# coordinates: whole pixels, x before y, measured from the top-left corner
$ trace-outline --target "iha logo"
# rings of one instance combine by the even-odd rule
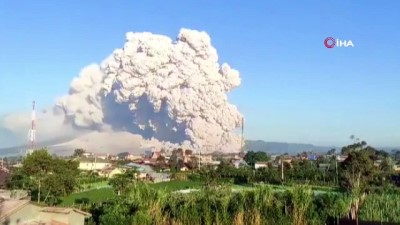
[[[328,37],[324,40],[324,44],[326,48],[343,47],[354,47],[354,45],[352,41],[350,40],[345,40],[335,39],[332,37]]]

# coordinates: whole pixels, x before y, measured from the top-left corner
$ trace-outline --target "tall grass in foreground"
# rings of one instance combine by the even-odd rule
[[[396,194],[372,194],[367,197],[365,201],[360,210],[359,217],[360,220],[370,221],[391,222],[400,222],[400,195]]]
[[[138,184],[132,188],[131,192],[124,196],[120,196],[110,205],[103,208],[99,224],[108,225],[132,225],[136,224],[145,225],[262,225],[318,225],[325,224],[328,218],[335,220],[349,215],[352,200],[351,196],[344,194],[323,194],[315,195],[309,186],[298,186],[283,192],[274,192],[269,186],[259,186],[254,189],[238,192],[232,192],[230,187],[223,187],[212,189],[206,189],[188,194],[173,193],[153,189],[146,185]],[[400,212],[400,196],[384,195],[371,195],[366,198],[365,203],[361,208],[360,219],[380,221],[385,217],[385,221],[400,222],[398,212]]]

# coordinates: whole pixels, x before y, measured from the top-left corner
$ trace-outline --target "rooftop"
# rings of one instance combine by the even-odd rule
[[[65,223],[64,223],[54,220],[33,220],[31,221],[27,221],[22,223],[21,225],[69,225],[71,224]]]
[[[86,163],[95,163],[93,162],[100,163],[109,163],[109,161],[104,159],[98,158],[82,158],[78,159],[79,162]]]
[[[86,216],[90,216],[91,214],[74,208],[70,208],[52,207],[46,207],[39,211],[44,212],[51,213],[66,214],[70,214],[71,212],[75,212]]]
[[[22,207],[28,204],[29,204],[30,200],[4,200],[3,198],[1,204],[0,209],[1,215],[0,217],[1,219],[6,217],[12,214],[18,210]]]

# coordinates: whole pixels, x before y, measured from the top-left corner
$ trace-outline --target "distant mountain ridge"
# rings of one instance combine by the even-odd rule
[[[278,142],[270,142],[259,140],[245,140],[245,151],[262,151],[271,154],[284,154],[282,153],[294,154],[311,151],[317,153],[325,153],[333,148],[340,152],[342,147],[332,146],[318,146],[311,144],[294,143]],[[56,146],[56,144],[64,142],[66,140],[61,139],[59,140],[55,140],[38,144],[38,146],[49,146],[53,153],[62,155],[69,154],[73,152],[73,148],[66,146]],[[25,154],[27,146],[16,146],[14,147],[0,148],[0,156],[16,156]],[[390,153],[393,150],[400,150],[400,147],[379,147],[376,149],[384,150]]]
[[[338,150],[342,149],[334,146],[317,146],[310,144],[293,143],[277,142],[268,142],[260,140],[246,140],[245,143],[245,147],[246,151],[261,151],[272,154],[277,153],[281,154],[284,153],[294,154],[303,152],[307,151],[306,152],[310,151],[318,153],[324,153],[328,151],[333,148],[334,148]]]
[[[338,147],[336,146],[318,146],[310,144],[295,143],[277,142],[268,142],[260,140],[245,140],[245,151],[262,151],[271,154],[284,154],[282,153],[294,154],[311,151],[317,153],[325,153],[332,149],[336,149],[337,152],[340,152],[343,146]],[[389,152],[389,153],[394,150],[400,150],[400,147],[386,147],[372,146],[379,150],[383,150]]]

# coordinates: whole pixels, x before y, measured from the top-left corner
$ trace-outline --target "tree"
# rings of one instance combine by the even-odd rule
[[[308,160],[296,160],[292,162],[292,168],[285,170],[287,174],[288,179],[290,179],[303,182],[304,181],[313,182],[315,183],[321,180],[321,177],[323,177],[323,173],[318,168],[316,163]]]
[[[348,156],[346,160],[340,164],[340,170],[340,186],[345,189],[352,194],[353,200],[351,206],[351,218],[354,219],[357,217],[358,210],[361,203],[366,194],[367,189],[377,173],[377,169],[374,165],[374,156],[373,151],[370,150],[373,148],[366,148],[364,143],[359,142],[345,147],[343,148],[348,152]]]
[[[82,157],[85,152],[85,150],[80,148],[79,149],[75,149],[74,152],[73,157],[76,157],[74,158],[78,157]]]
[[[364,141],[360,141],[362,142],[357,142],[349,145],[342,148],[341,153],[343,155],[347,155],[351,152],[354,151],[358,151],[362,149],[367,147],[367,143]]]
[[[50,172],[53,165],[52,162],[52,157],[45,148],[40,150],[36,150],[26,158],[23,162],[23,166],[22,168],[25,174],[27,175],[37,182],[38,202],[39,204],[41,197],[41,184],[43,177],[49,173]]]
[[[248,165],[254,167],[255,163],[257,162],[264,161],[268,161],[270,159],[268,155],[264,152],[256,152],[250,151],[245,155],[244,159]]]
[[[120,195],[126,192],[131,184],[133,184],[136,179],[136,178],[138,171],[135,169],[129,169],[122,174],[118,174],[109,180],[109,184],[116,190],[118,195]]]
[[[327,155],[334,155],[336,153],[336,149],[332,148],[334,149],[330,149],[327,153]]]
[[[396,161],[400,161],[400,150],[392,150],[391,152],[393,156]]]
[[[365,191],[369,183],[373,178],[377,171],[374,165],[373,156],[368,152],[364,150],[359,151],[351,151],[345,161],[341,163],[340,168],[340,172],[342,180],[341,181],[341,186],[350,191],[353,192],[361,193]]]
[[[123,160],[131,153],[127,152],[123,152],[121,153],[120,153],[117,155],[118,159]]]
[[[172,156],[170,158],[168,163],[169,163],[170,168],[171,172],[173,172],[177,171],[178,158],[176,154],[172,154]]]
[[[22,163],[22,168],[13,173],[8,182],[7,186],[14,189],[19,188],[27,189],[34,193],[39,203],[44,197],[44,201],[48,203],[51,198],[54,204],[60,196],[64,196],[71,193],[77,185],[77,177],[79,173],[77,161],[65,160],[52,156],[44,149],[35,151],[24,159]],[[45,193],[42,197],[42,192]]]

